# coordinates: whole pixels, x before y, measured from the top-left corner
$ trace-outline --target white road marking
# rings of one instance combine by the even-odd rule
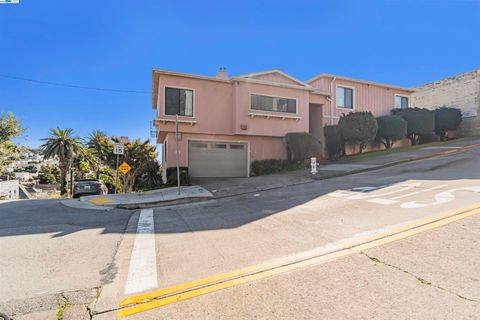
[[[136,293],[158,287],[156,254],[155,245],[154,223],[153,214],[153,209],[143,209],[141,211],[138,223],[137,231],[129,267],[129,271],[125,289],[125,294],[129,294]]]
[[[393,200],[399,199],[422,193],[438,189],[448,186],[447,184],[442,184],[444,185],[440,185],[430,188],[424,189],[417,191],[409,193],[395,197],[391,198]]]
[[[435,201],[434,202],[426,203],[420,203],[416,201],[407,202],[402,204],[401,205],[402,208],[412,209],[416,208],[420,208],[446,203],[451,201],[455,199],[453,192],[464,190],[465,191],[470,191],[478,193],[480,193],[480,186],[470,186],[472,187],[467,187],[457,188],[442,192],[439,193],[434,196]]]
[[[394,200],[379,198],[376,198],[372,199],[366,200],[367,202],[379,204],[388,205],[393,204],[399,201]]]

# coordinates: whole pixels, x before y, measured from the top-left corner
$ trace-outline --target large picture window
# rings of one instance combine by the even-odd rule
[[[193,90],[165,87],[165,115],[173,115],[186,116],[193,117]]]
[[[396,97],[395,95],[395,108],[398,109],[404,109],[409,107],[409,98],[405,96],[401,96],[397,95]]]
[[[336,93],[336,100],[337,108],[340,108],[353,109],[354,97],[353,92],[354,94],[354,90],[351,88],[341,87],[337,87]]]
[[[292,113],[296,113],[296,100],[292,99],[276,97],[267,96],[252,94],[251,97],[251,109],[256,110],[268,111],[277,112]]]

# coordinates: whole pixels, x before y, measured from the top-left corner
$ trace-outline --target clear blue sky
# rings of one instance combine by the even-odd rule
[[[39,80],[84,86],[130,90],[151,91],[151,67],[209,75],[214,75],[219,66],[226,66],[230,75],[277,68],[304,80],[323,72],[405,86],[417,85],[480,67],[480,1],[259,1],[165,1],[153,0],[131,1],[58,1],[20,0],[20,5],[0,5],[0,74]],[[73,128],[79,136],[85,136],[94,129],[101,129],[112,135],[148,138],[150,121],[154,117],[148,93],[126,93],[66,88],[0,77],[0,112],[13,111],[29,129],[19,142],[35,148],[51,127]]]

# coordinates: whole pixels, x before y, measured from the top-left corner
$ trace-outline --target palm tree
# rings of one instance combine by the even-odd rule
[[[41,147],[45,159],[53,158],[57,158],[59,161],[61,192],[62,196],[67,193],[66,182],[66,178],[75,154],[79,153],[82,147],[82,143],[80,138],[73,135],[73,130],[69,128],[65,129],[61,129],[57,127],[56,129],[50,129],[50,136],[41,140],[46,142]]]
[[[109,161],[109,157],[112,154],[113,146],[111,142],[107,136],[105,132],[98,130],[94,130],[89,136],[87,143],[88,149],[92,151],[93,155],[98,159],[98,166],[96,166],[96,172],[97,180],[99,177],[102,163],[105,164]]]

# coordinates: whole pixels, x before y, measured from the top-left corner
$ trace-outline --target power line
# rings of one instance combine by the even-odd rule
[[[116,89],[110,88],[104,88],[85,86],[55,82],[46,81],[33,79],[14,76],[7,75],[3,74],[0,74],[0,77],[17,80],[49,85],[56,86],[72,88],[76,89],[80,89],[100,91],[114,92],[123,93],[146,94],[151,94],[151,91],[131,90]]]

